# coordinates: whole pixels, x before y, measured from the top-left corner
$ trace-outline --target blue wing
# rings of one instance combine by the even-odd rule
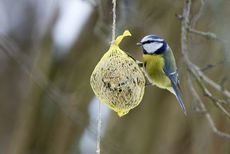
[[[175,61],[174,56],[171,49],[168,47],[166,51],[165,51],[163,55],[164,59],[165,62],[164,67],[163,69],[166,75],[167,75],[171,82],[173,90],[177,100],[185,115],[187,115],[186,109],[184,103],[182,99],[181,94],[179,87],[179,81],[176,65]]]

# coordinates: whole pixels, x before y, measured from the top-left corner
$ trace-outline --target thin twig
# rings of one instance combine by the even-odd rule
[[[218,84],[205,75],[200,69],[197,65],[193,64],[189,66],[192,67],[196,70],[196,74],[206,83],[208,84],[216,90],[220,92],[225,96],[229,98],[230,98],[230,92],[228,90],[224,89]],[[189,59],[188,59],[190,63],[191,63]]]
[[[206,0],[200,0],[200,7],[198,11],[195,15],[191,20],[190,27],[188,27],[188,31],[194,34],[200,35],[206,37],[207,39],[211,39],[216,40],[223,42],[226,42],[226,40],[218,38],[217,35],[212,32],[205,32],[197,30],[194,28],[197,22],[200,18],[203,13]]]
[[[223,112],[225,116],[230,120],[230,114],[222,105],[224,101],[225,100],[220,100],[214,97],[211,93],[206,87],[199,77],[196,74],[194,69],[193,71],[190,67],[189,71],[193,76],[196,80],[196,81],[201,89],[204,95],[205,96],[209,98],[214,104],[218,108],[222,111],[222,114]]]
[[[188,31],[191,33],[202,36],[208,39],[216,40],[221,42],[226,43],[226,40],[222,39],[218,37],[217,36],[215,33],[211,32],[205,32],[194,29],[190,27],[188,27]]]
[[[181,27],[181,51],[183,56],[186,62],[187,61],[188,63],[188,59],[187,52],[188,54],[187,38],[187,30],[189,22],[189,18],[191,6],[191,0],[185,0],[185,2],[183,10],[181,24],[182,24]]]
[[[202,114],[203,112],[205,116],[209,124],[209,125],[214,133],[221,137],[229,140],[230,139],[230,135],[226,133],[219,131],[215,125],[215,124],[211,116],[207,110],[203,102],[200,97],[197,93],[192,83],[190,83],[189,85],[192,94],[197,101],[197,103],[198,101],[202,112]],[[191,80],[189,81],[191,82]]]
[[[205,116],[207,119],[211,128],[212,128],[213,132],[219,136],[226,139],[230,140],[230,135],[226,133],[219,131],[216,127],[213,120],[212,119],[211,115],[207,112],[206,111]],[[204,105],[202,101],[201,103]]]
[[[192,98],[196,100],[192,100],[196,102],[195,107],[195,111],[201,113],[207,112],[207,110],[201,107],[198,101],[201,101],[201,99],[197,92],[196,91],[193,85],[191,78],[191,76],[188,76],[187,84],[191,92],[191,94],[193,97]]]
[[[200,6],[198,11],[191,20],[191,26],[194,27],[195,27],[195,26],[197,22],[200,18],[203,13],[206,0],[200,0]]]
[[[224,61],[222,60],[213,64],[209,64],[199,69],[202,71],[203,71],[203,72],[215,67],[219,65],[224,63]]]
[[[226,76],[222,78],[220,82],[220,85],[223,90],[226,88],[224,86],[225,84],[228,80],[228,78]]]

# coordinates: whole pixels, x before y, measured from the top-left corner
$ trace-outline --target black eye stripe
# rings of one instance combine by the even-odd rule
[[[155,42],[160,43],[165,43],[162,41],[151,40],[147,40],[149,41],[142,42],[142,45],[151,43]]]
[[[142,42],[142,44],[148,44],[153,42],[155,41],[144,41],[146,42]]]

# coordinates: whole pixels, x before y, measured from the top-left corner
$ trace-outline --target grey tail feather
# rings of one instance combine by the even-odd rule
[[[187,115],[186,107],[185,106],[181,96],[181,93],[178,87],[175,83],[172,82],[172,86],[175,93],[176,98],[185,115]]]

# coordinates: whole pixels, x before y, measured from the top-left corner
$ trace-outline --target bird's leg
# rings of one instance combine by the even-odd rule
[[[145,64],[144,63],[137,60],[135,60],[135,61],[140,68],[144,74],[146,80],[145,87],[151,86],[154,84],[152,84],[147,76],[147,75],[144,68],[145,66]]]
[[[142,70],[144,74],[146,83],[145,82],[145,87],[153,86],[153,83],[151,83],[144,69],[144,68],[143,66]]]
[[[136,62],[140,68],[143,68],[144,67],[144,63],[137,60],[136,61]]]

